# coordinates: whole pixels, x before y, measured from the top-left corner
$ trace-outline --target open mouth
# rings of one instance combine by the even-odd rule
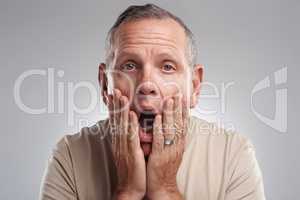
[[[139,117],[139,121],[140,127],[143,131],[143,132],[148,133],[152,133],[153,129],[153,125],[156,114],[156,113],[149,111],[141,113],[140,113]]]
[[[153,125],[155,117],[157,113],[156,113],[152,111],[144,111],[140,113],[139,114],[139,135],[141,146],[141,147],[143,150],[145,157],[147,158],[151,152],[152,150],[153,132]]]

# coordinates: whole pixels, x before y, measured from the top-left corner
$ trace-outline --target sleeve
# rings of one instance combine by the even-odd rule
[[[59,141],[50,158],[49,158],[42,182],[39,200],[76,200],[77,198],[74,176],[72,165],[72,161],[66,137],[65,137]]]
[[[255,151],[253,146],[247,139],[243,138],[238,139],[239,147],[235,152],[233,157],[230,162],[229,168],[230,176],[229,183],[226,190],[226,195],[225,200],[265,200],[262,175],[255,155]]]

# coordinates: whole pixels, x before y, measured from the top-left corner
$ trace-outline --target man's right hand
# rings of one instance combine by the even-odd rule
[[[115,89],[114,94],[109,96],[108,102],[109,112],[109,120],[111,129],[112,139],[112,146],[115,164],[117,169],[118,183],[117,189],[114,194],[116,199],[120,199],[141,200],[144,196],[146,192],[146,166],[143,152],[140,146],[138,131],[139,127],[137,116],[135,112],[129,110],[129,102],[127,97],[122,95],[119,90]]]

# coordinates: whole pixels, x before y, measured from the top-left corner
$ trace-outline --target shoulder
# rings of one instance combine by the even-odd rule
[[[209,172],[213,170],[213,174],[206,175],[213,179],[216,182],[222,183],[224,187],[227,199],[239,199],[248,194],[251,198],[249,199],[264,199],[263,180],[260,168],[256,158],[255,151],[253,144],[246,136],[231,130],[226,130],[217,126],[217,125],[195,117],[191,117],[189,124],[187,153],[186,156],[189,161],[196,161],[198,166],[200,166],[205,172]]]
[[[108,124],[107,120],[103,120],[90,127],[83,128],[77,133],[72,135],[68,134],[62,137],[57,143],[48,162],[43,181],[43,185],[41,191],[41,197],[46,198],[50,196],[56,199],[87,199],[87,196],[105,195],[100,192],[98,193],[99,188],[103,188],[99,191],[105,191],[108,183],[102,180],[108,180],[108,177],[112,177],[110,169],[113,169],[113,164],[110,158],[111,153],[110,148]]]
[[[214,143],[218,144],[222,146],[221,144],[228,146],[226,147],[231,147],[231,150],[234,151],[238,149],[247,147],[248,148],[253,148],[253,146],[250,140],[244,135],[235,131],[236,130],[225,129],[221,127],[220,127],[215,123],[209,122],[203,119],[199,118],[195,116],[191,116],[189,120],[188,140],[200,140],[205,141],[210,143]]]
[[[53,156],[62,155],[65,157],[72,157],[72,159],[81,158],[85,158],[89,154],[96,152],[105,148],[100,148],[104,145],[105,146],[109,145],[109,131],[108,120],[101,120],[92,126],[83,128],[78,132],[74,134],[67,134],[62,137],[57,143],[53,151]]]
[[[255,150],[253,145],[250,139],[234,130],[227,130],[223,128],[217,126],[217,124],[209,122],[205,120],[192,116],[189,121],[189,128],[187,142],[187,148],[193,149],[193,151],[197,151],[198,154],[201,154],[205,157],[209,156],[214,158],[223,160],[227,166],[241,164],[246,162],[248,163],[255,159]]]

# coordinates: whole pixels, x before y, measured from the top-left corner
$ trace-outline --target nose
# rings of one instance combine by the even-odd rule
[[[144,81],[140,83],[137,89],[137,94],[142,95],[149,95],[154,96],[158,95],[158,89],[156,85],[151,81]]]
[[[140,95],[146,95],[155,96],[159,94],[159,90],[155,82],[153,73],[155,73],[153,70],[153,66],[149,65],[145,65],[142,70],[139,79],[140,79],[139,82],[137,90],[137,94]]]

